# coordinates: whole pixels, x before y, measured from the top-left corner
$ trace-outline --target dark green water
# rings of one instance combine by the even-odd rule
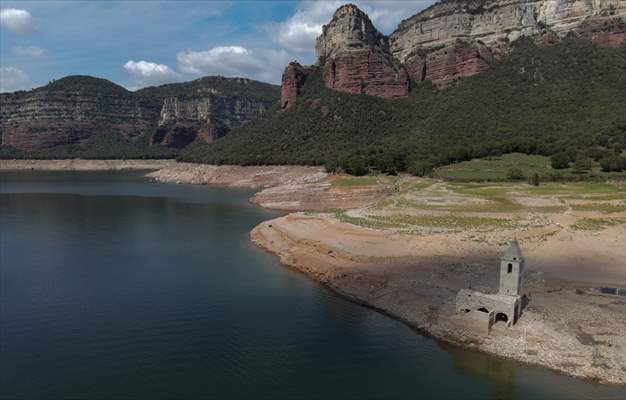
[[[401,323],[344,300],[301,275],[279,265],[276,258],[250,245],[247,232],[259,222],[276,215],[247,203],[248,192],[229,189],[160,184],[144,180],[139,173],[62,173],[0,173],[0,398],[7,399],[161,399],[192,398],[225,399],[615,399],[623,398],[624,388],[602,386],[573,379],[547,371],[441,345],[414,332]]]

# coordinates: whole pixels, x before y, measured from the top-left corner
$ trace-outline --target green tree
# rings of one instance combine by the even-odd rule
[[[435,166],[430,162],[426,160],[418,160],[410,163],[408,170],[409,173],[415,176],[429,176],[432,172]]]
[[[569,167],[570,158],[568,154],[567,154],[563,152],[553,155],[550,159],[552,168],[557,169],[564,169]]]
[[[340,165],[344,172],[352,175],[361,176],[367,174],[369,171],[367,167],[366,161],[364,157],[360,155],[352,155],[345,158],[340,164]]]
[[[534,173],[531,177],[528,183],[534,186],[539,186],[540,184],[540,177],[538,173]]]
[[[582,173],[591,170],[592,166],[591,160],[588,157],[584,156],[578,156],[575,161],[573,166],[575,171],[575,172]]]

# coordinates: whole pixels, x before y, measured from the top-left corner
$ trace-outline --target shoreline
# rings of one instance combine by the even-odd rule
[[[0,161],[0,171],[113,171],[136,170],[157,170],[175,165],[176,161],[163,159],[151,160],[134,159],[130,160],[108,160],[74,159],[44,160],[8,160],[4,159]]]
[[[526,310],[518,324],[508,330],[499,328],[486,337],[465,329],[454,313],[453,297],[455,284],[444,286],[452,274],[464,275],[462,280],[468,278],[468,271],[458,268],[456,256],[432,263],[420,256],[389,259],[374,257],[368,260],[329,249],[329,242],[310,240],[275,232],[299,221],[284,222],[290,218],[319,218],[293,214],[261,223],[253,229],[250,236],[254,244],[279,257],[281,264],[298,271],[326,286],[347,300],[370,308],[402,322],[420,333],[446,343],[498,357],[514,360],[523,364],[540,366],[572,377],[595,381],[602,384],[622,385],[626,383],[624,370],[617,367],[611,367],[611,360],[619,365],[622,357],[620,350],[606,352],[597,356],[607,360],[607,364],[593,362],[582,365],[580,358],[590,358],[594,353],[593,347],[601,345],[577,323],[594,307],[601,308],[611,304],[615,299],[608,296],[599,296],[581,282],[558,283],[535,271],[529,283],[533,290],[534,309]],[[569,315],[565,324],[571,326],[573,320],[577,326],[572,330],[543,320],[550,315],[537,310],[548,305],[553,297],[568,297],[563,304],[554,307],[558,313],[578,300],[581,313],[576,316]],[[498,257],[497,252],[481,253],[476,251],[467,258],[471,265],[476,266]],[[427,282],[430,276],[442,267],[450,273],[432,282]],[[414,273],[396,275],[397,270],[411,269]],[[598,303],[590,306],[586,301],[588,296]],[[585,344],[576,341],[579,337],[587,340]],[[577,359],[578,363],[572,363],[571,359]],[[483,272],[490,273],[488,266]]]
[[[599,294],[592,289],[605,285],[626,287],[626,282],[614,265],[624,257],[613,249],[625,241],[623,224],[607,228],[599,233],[583,233],[564,228],[561,223],[573,223],[570,209],[558,217],[551,228],[533,236],[532,229],[523,229],[522,246],[529,256],[528,286],[534,297],[519,322],[508,330],[498,329],[489,336],[482,336],[468,330],[454,314],[453,295],[469,283],[472,288],[488,292],[497,284],[494,271],[502,246],[493,238],[484,241],[454,233],[421,233],[374,229],[342,221],[336,215],[320,213],[313,214],[293,213],[258,224],[250,233],[250,240],[257,246],[277,256],[281,264],[305,274],[349,301],[369,308],[402,322],[419,333],[449,344],[530,365],[538,365],[560,373],[605,384],[626,385],[626,368],[622,367],[626,338],[615,336],[626,326],[626,318],[623,314],[626,298]],[[172,160],[1,160],[0,171],[35,171],[154,170],[145,176],[160,182],[242,187],[258,189],[250,201],[260,207],[290,211],[311,210],[316,212],[337,208],[349,210],[348,218],[361,219],[375,202],[395,196],[398,186],[380,179],[376,184],[350,187],[333,184],[339,177],[327,174],[319,167],[277,166],[256,167],[224,166],[178,163]],[[445,201],[455,201],[459,194],[448,194]],[[557,249],[563,260],[551,256]],[[612,253],[604,254],[610,240]],[[505,234],[499,232],[500,241]]]

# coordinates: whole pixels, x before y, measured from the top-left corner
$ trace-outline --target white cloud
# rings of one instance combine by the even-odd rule
[[[337,8],[346,3],[346,1],[336,1],[303,1],[297,5],[295,14],[284,22],[271,24],[268,28],[269,35],[275,43],[292,51],[299,52],[309,52],[313,50],[317,36],[321,34],[323,25],[328,23]],[[403,19],[408,18],[435,2],[435,0],[356,0],[352,2],[367,13],[377,29],[387,34],[391,33]]]
[[[274,83],[278,83],[285,65],[290,61],[290,56],[286,51],[267,49],[250,49],[240,46],[218,46],[205,51],[190,51],[178,53],[177,58],[180,71],[196,76],[205,75],[221,75],[229,77],[245,77]]]
[[[179,78],[179,74],[168,66],[164,64],[160,64],[152,62],[142,61],[131,61],[126,62],[123,67],[136,79],[138,86],[155,85],[171,82]]]
[[[308,52],[313,50],[316,38],[321,34],[323,25],[329,22],[332,15],[337,8],[342,5],[342,1],[304,1],[297,6],[295,14],[284,22],[271,24],[268,28],[269,33],[275,43],[290,50],[298,52]]]
[[[377,29],[386,34],[389,34],[396,29],[398,25],[402,20],[407,19],[439,0],[366,0],[356,2],[370,17]]]
[[[0,26],[1,26],[13,32],[22,34],[31,32],[33,28],[33,23],[31,14],[28,11],[19,9],[10,8],[8,9],[0,9]]]
[[[26,89],[30,80],[27,74],[23,71],[17,68],[8,66],[10,67],[0,67],[0,92],[14,91],[17,90]]]
[[[17,56],[23,57],[40,58],[44,57],[47,53],[46,49],[35,46],[25,46],[27,47],[20,46],[16,46],[11,49],[12,53]]]

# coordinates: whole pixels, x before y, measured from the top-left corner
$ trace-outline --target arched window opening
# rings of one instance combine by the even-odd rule
[[[508,267],[507,273],[512,273],[512,263],[510,263],[509,262]]]
[[[501,321],[506,323],[507,321],[508,323],[508,316],[504,313],[497,313],[495,317],[495,322]]]

